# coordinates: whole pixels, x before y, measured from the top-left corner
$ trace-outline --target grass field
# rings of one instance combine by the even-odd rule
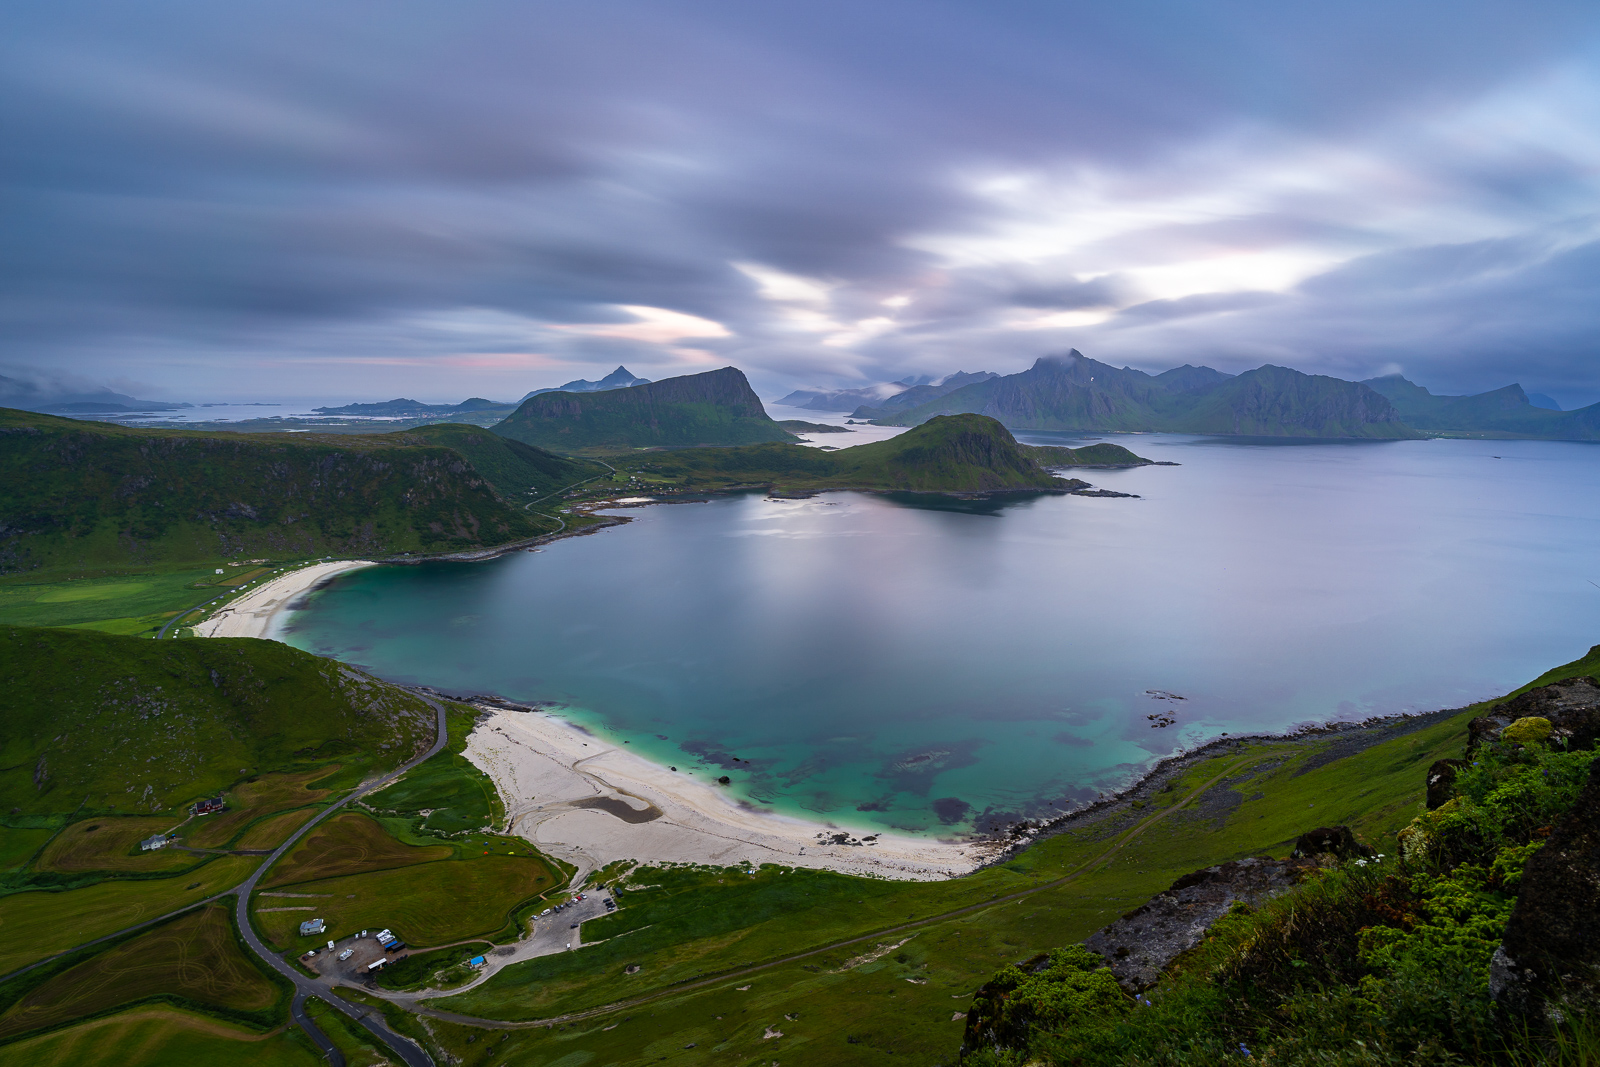
[[[264,818],[248,827],[235,843],[238,849],[265,849],[276,848],[317,812],[315,808],[305,808]]]
[[[87,1065],[114,1064],[118,1067],[199,1067],[203,1065],[226,1065],[230,1067],[317,1067],[325,1062],[296,1028],[284,1027],[265,1036],[202,1014],[161,1007],[145,1007],[88,1022],[82,1025],[0,1046],[0,1067],[83,1067]]]
[[[115,880],[64,892],[25,891],[0,897],[0,975],[17,968],[136,923],[170,912],[229,888],[243,880],[260,860],[253,857],[220,857],[189,873],[168,878],[129,881]]]
[[[199,861],[191,854],[165,848],[147,852],[138,852],[138,843],[145,838],[173,829],[181,820],[181,816],[170,814],[161,816],[94,817],[69,825],[51,840],[35,863],[36,869],[61,872],[106,871],[134,871],[145,872],[168,871],[193,866]]]
[[[448,859],[456,851],[449,845],[414,846],[405,844],[392,837],[373,819],[359,812],[346,812],[331,817],[309,833],[273,867],[261,884],[265,888],[346,875],[379,871]]]
[[[266,774],[238,785],[227,794],[228,809],[221,813],[195,818],[184,828],[184,842],[199,847],[221,847],[230,843],[243,827],[268,814],[319,802],[330,795],[331,789],[311,787],[313,783],[332,778],[340,768],[339,763],[305,772]]]
[[[473,937],[493,937],[507,932],[518,906],[554,886],[554,879],[543,862],[532,856],[484,855],[472,855],[370,873],[292,884],[291,891],[317,895],[311,898],[255,897],[254,925],[261,935],[280,948],[304,951],[328,939],[336,939],[363,929],[389,928],[408,944],[424,946],[445,944]],[[297,923],[312,916],[325,919],[329,931],[325,935],[300,938]],[[314,905],[315,911],[262,912],[261,908]]]
[[[57,832],[55,828],[34,826],[0,826],[0,871],[19,868],[27,863]]]
[[[81,576],[67,577],[55,571],[46,576],[27,574],[0,579],[0,623],[35,626],[78,627],[124,634],[141,634],[160,627],[174,614],[207,601],[220,591],[213,583],[230,577],[215,575],[215,567],[182,566],[136,570],[132,573],[106,575],[90,571]]]
[[[475,710],[449,703],[447,719],[449,739],[446,749],[390,786],[368,797],[366,802],[375,810],[405,819],[413,836],[454,835],[503,824],[504,806],[490,779],[460,754],[477,719]]]
[[[44,981],[17,1000],[0,1017],[0,1041],[105,1012],[159,993],[189,1001],[191,1005],[256,1016],[269,1026],[287,1005],[290,989],[267,978],[236,937],[225,905],[212,905],[187,914],[119,944]]]

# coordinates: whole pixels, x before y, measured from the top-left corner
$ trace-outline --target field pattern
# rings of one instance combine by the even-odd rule
[[[266,977],[245,953],[234,934],[225,905],[213,905],[188,914],[116,946],[54,976],[26,994],[0,1016],[0,1040],[104,1012],[158,993],[179,997],[199,1005],[252,1014],[269,1014],[288,993]]]
[[[173,829],[182,819],[169,813],[161,816],[90,817],[68,826],[47,845],[34,865],[39,870],[61,872],[110,871],[160,871],[178,869],[195,865],[198,859],[191,854],[167,848],[148,852],[132,852],[142,839]]]
[[[0,1047],[0,1067],[82,1067],[95,1064],[115,1064],[119,1067],[196,1067],[225,1064],[229,1067],[316,1067],[324,1063],[294,1027],[285,1027],[264,1036],[201,1014],[148,1006]]]
[[[238,849],[265,849],[276,848],[317,812],[315,808],[306,808],[268,817],[249,827],[235,844]]]
[[[221,857],[192,872],[168,878],[131,881],[109,881],[81,889],[59,892],[33,891],[0,896],[0,975],[99,937],[191,904],[234,886],[245,879],[261,860],[253,857]]]
[[[311,788],[309,783],[330,777],[340,769],[338,763],[314,770],[296,773],[270,773],[240,784],[227,794],[228,810],[219,814],[195,818],[184,828],[185,843],[198,847],[217,848],[228,844],[243,826],[264,815],[288,808],[294,808],[320,801],[328,796],[332,790]]]
[[[455,853],[449,845],[413,846],[404,844],[386,833],[378,823],[362,813],[347,812],[328,819],[311,832],[277,863],[261,884],[263,888],[359,873],[385,870],[447,859]]]
[[[256,909],[303,905],[315,907],[313,911],[256,911],[255,928],[274,945],[303,951],[328,939],[336,939],[363,929],[389,928],[406,943],[423,946],[445,944],[473,937],[488,937],[504,931],[518,906],[555,885],[547,866],[532,856],[482,855],[326,880],[296,883],[292,891],[318,895],[310,898],[256,897]],[[298,922],[313,916],[325,919],[328,933],[302,939],[297,932]]]

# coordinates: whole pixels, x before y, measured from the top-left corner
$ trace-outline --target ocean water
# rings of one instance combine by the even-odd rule
[[[755,493],[629,510],[630,525],[481,563],[378,567],[345,575],[293,616],[284,639],[397,680],[561,705],[564,716],[686,773],[729,775],[735,794],[772,809],[854,827],[944,834],[1071,806],[1127,782],[1158,758],[1226,733],[1283,730],[1300,723],[1457,706],[1514,688],[1600,640],[1600,446],[1571,443],[1447,441],[1287,444],[1143,434],[1111,439],[1178,466],[1090,472],[1089,480],[1141,499],[1020,496],[981,501],[842,493],[781,503]]]

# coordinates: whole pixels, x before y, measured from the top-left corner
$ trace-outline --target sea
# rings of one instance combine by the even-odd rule
[[[1037,444],[1110,440],[1169,465],[1087,472],[1092,484],[1136,497],[1008,495],[982,500],[841,491],[794,502],[751,492],[625,509],[628,525],[483,562],[372,567],[343,576],[291,617],[283,639],[397,681],[543,704],[570,721],[669,766],[729,776],[729,790],[752,805],[850,828],[948,836],[1068,810],[1132,782],[1157,761],[1220,737],[1456,707],[1511,690],[1600,641],[1600,445],[1533,441],[1294,442],[1164,435],[1018,435]]]

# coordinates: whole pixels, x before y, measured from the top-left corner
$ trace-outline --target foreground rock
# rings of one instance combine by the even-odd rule
[[[1212,924],[1239,901],[1254,906],[1298,883],[1317,864],[1304,860],[1277,860],[1258,856],[1221,864],[1180,878],[1166,891],[1091,936],[1083,944],[1105,958],[1117,982],[1130,993],[1153,987],[1171,961],[1199,944]]]
[[[1518,1012],[1556,1022],[1561,1017],[1590,1013],[1600,1006],[1600,868],[1600,764],[1592,764],[1588,782],[1570,811],[1551,833],[1546,844],[1526,861],[1518,900],[1491,965],[1490,991],[1496,1001]]]
[[[1522,719],[1546,719],[1550,725],[1549,742],[1576,750],[1593,748],[1600,737],[1600,684],[1594,677],[1577,677],[1532,690],[1492,708],[1489,714],[1473,719],[1469,725],[1469,754],[1485,743],[1497,742],[1508,727]]]

